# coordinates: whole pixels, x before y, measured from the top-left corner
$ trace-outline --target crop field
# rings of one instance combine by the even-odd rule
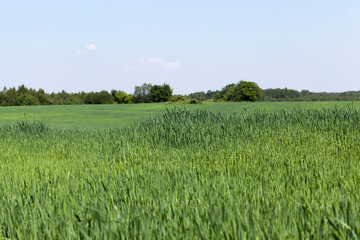
[[[275,103],[237,104],[227,103],[184,106],[179,105],[145,104],[122,106],[59,106],[27,108],[0,108],[0,238],[9,239],[358,239],[360,235],[360,103]],[[69,121],[65,122],[62,115],[67,112]],[[51,119],[51,114],[59,115]]]
[[[97,130],[109,128],[116,128],[133,125],[135,122],[139,122],[151,116],[155,116],[164,112],[168,109],[181,109],[185,108],[189,110],[207,110],[226,114],[230,113],[245,114],[258,111],[273,112],[278,112],[283,110],[304,109],[356,108],[360,110],[360,102],[344,102],[261,102],[251,103],[247,102],[239,103],[234,103],[228,102],[224,103],[188,104],[168,104],[164,103],[146,104],[132,104],[128,105],[124,104],[102,105],[72,105],[50,106],[38,106],[0,107],[0,126],[7,124],[15,124],[20,121],[42,121],[48,123],[51,127],[59,129],[86,130]]]

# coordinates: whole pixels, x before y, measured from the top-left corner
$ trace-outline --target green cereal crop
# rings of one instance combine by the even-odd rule
[[[272,112],[250,111],[241,115],[218,113],[205,110],[190,110],[174,108],[128,127],[87,131],[54,129],[42,122],[28,121],[2,126],[0,132],[0,237],[7,239],[358,239],[360,232],[360,112],[353,108],[295,109]]]

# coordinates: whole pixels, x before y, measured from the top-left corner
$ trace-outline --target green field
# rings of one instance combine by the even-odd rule
[[[168,109],[179,108],[186,108],[190,110],[200,109],[224,113],[235,113],[242,114],[259,111],[274,112],[278,112],[285,109],[288,110],[300,108],[305,109],[342,108],[353,108],[360,109],[360,102],[268,102],[260,102],[256,103],[212,103],[191,105],[187,104],[142,104],[120,105],[73,105],[51,106],[12,107],[0,107],[0,125],[15,123],[19,121],[28,120],[35,120],[47,122],[51,127],[62,129],[95,130],[108,128],[128,126],[134,123],[164,112]]]
[[[137,105],[16,107],[0,108],[0,238],[9,239],[358,239],[360,235],[360,208],[359,204],[360,188],[360,104],[356,102],[324,102],[320,103],[232,103],[189,105],[141,104]]]

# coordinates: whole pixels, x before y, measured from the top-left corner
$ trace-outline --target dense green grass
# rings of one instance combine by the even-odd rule
[[[96,131],[55,130],[39,122],[25,122],[2,127],[0,134],[0,236],[13,239],[220,239],[332,239],[358,239],[360,232],[359,182],[360,178],[360,112],[355,108],[296,109],[270,112],[257,111],[247,104],[245,114],[225,115],[221,113],[205,111],[170,110],[129,127]],[[228,111],[241,105],[224,104],[220,111]],[[208,105],[214,109],[220,105]]]
[[[149,117],[163,113],[168,109],[179,108],[186,108],[193,111],[197,109],[214,111],[222,113],[235,113],[242,114],[256,111],[277,112],[285,109],[289,110],[299,108],[310,109],[335,108],[333,107],[343,108],[352,107],[360,110],[360,102],[271,102],[245,103],[212,103],[192,105],[186,104],[167,104],[163,103],[157,104],[142,104],[120,105],[80,105],[58,106],[42,106],[20,107],[0,107],[0,126],[6,124],[15,123],[22,120],[39,120],[47,122],[53,127],[60,129],[94,130],[107,128],[128,126],[137,121],[140,121]]]

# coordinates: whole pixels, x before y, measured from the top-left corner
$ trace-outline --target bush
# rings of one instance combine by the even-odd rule
[[[172,102],[178,102],[185,101],[186,100],[185,96],[184,96],[180,94],[176,95],[173,95],[170,100]]]

